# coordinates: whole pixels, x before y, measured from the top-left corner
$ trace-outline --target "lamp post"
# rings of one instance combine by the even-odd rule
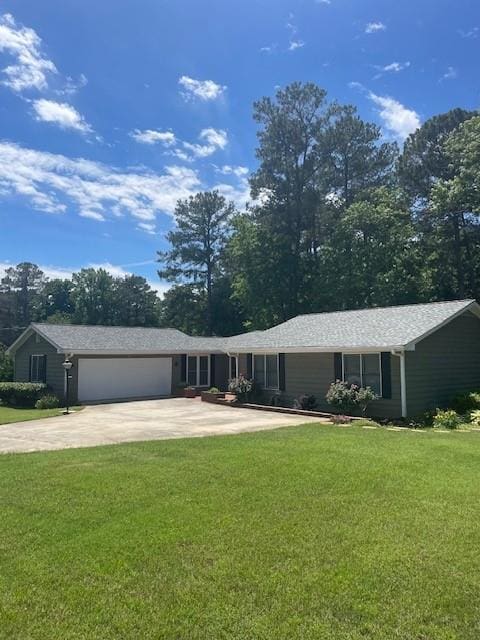
[[[73,363],[66,358],[62,365],[64,369],[65,373],[65,378],[66,400],[66,409],[65,413],[69,415],[69,377],[70,379],[69,373],[73,365]]]

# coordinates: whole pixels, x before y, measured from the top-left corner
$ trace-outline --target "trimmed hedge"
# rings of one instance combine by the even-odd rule
[[[34,407],[36,402],[43,396],[47,394],[48,388],[47,384],[41,383],[11,382],[0,382],[0,402],[7,405],[22,407]]]

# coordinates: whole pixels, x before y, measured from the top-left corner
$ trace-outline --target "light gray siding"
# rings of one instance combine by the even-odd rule
[[[407,408],[409,416],[414,416],[428,410],[447,406],[453,396],[461,392],[480,389],[480,320],[470,312],[466,312],[417,344],[415,351],[406,353]]]
[[[32,334],[20,347],[15,354],[14,363],[14,377],[15,381],[26,382],[30,381],[30,355],[46,355],[46,382],[59,397],[63,398],[64,394],[64,370],[62,366],[64,359],[64,354],[58,354],[56,350],[52,345],[37,334]]]

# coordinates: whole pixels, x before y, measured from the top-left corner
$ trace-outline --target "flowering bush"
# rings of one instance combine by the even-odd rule
[[[462,420],[460,415],[453,410],[442,410],[438,409],[433,419],[433,426],[437,428],[450,429],[455,429],[461,424]]]
[[[326,395],[326,399],[328,403],[338,410],[344,413],[351,413],[358,407],[361,411],[363,415],[365,415],[369,404],[378,397],[370,387],[360,387],[357,385],[348,383],[343,381],[337,380],[330,385]]]
[[[478,427],[480,427],[480,409],[479,411],[478,409],[471,412],[469,418],[471,423]]]
[[[249,396],[252,391],[253,387],[253,381],[247,378],[242,374],[241,374],[236,378],[229,380],[228,388],[230,392],[235,393],[237,397],[240,402],[244,402],[248,400]]]

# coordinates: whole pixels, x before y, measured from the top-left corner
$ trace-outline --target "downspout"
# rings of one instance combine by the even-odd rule
[[[400,384],[401,406],[401,414],[402,418],[407,418],[407,401],[406,378],[405,355],[405,350],[400,351],[396,351],[392,350],[392,354],[400,358]]]

